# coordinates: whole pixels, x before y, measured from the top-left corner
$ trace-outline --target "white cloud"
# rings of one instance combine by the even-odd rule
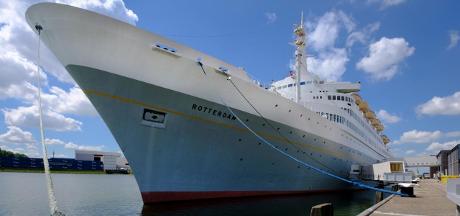
[[[393,144],[412,143],[428,143],[438,141],[442,139],[449,138],[460,137],[460,131],[456,131],[444,132],[438,130],[434,131],[426,131],[410,130],[412,131],[407,131],[402,134],[399,140],[392,142]]]
[[[415,150],[411,149],[410,149],[405,152],[407,156],[408,155],[415,153]]]
[[[374,3],[379,4],[381,9],[384,9],[389,7],[398,5],[403,3],[407,1],[405,0],[368,0],[369,3]]]
[[[401,120],[399,116],[393,115],[389,113],[385,110],[382,109],[377,112],[377,117],[382,120],[384,121],[382,122],[388,123],[390,124],[399,122]]]
[[[58,139],[52,138],[54,139],[46,139],[45,143],[46,142],[49,145],[58,145],[62,146],[67,149],[81,150],[85,150],[102,151],[104,146],[104,145],[91,146],[87,145],[80,145],[70,142],[66,142],[59,139]]]
[[[438,130],[436,131],[424,131],[412,130],[410,131],[404,132],[398,141],[393,142],[394,144],[407,143],[428,143],[436,140],[442,137],[442,132]]]
[[[417,105],[416,111],[418,114],[433,115],[460,115],[460,90],[452,95],[444,97],[438,97],[436,96],[431,99],[428,101],[418,106]]]
[[[308,41],[316,51],[318,51],[329,48],[333,48],[335,44],[336,40],[339,35],[340,29],[344,26],[347,32],[351,32],[355,28],[356,24],[354,23],[352,18],[341,11],[331,11],[326,13],[315,23],[307,23],[307,27],[314,29],[307,35],[309,36]]]
[[[13,126],[8,126],[8,131],[2,134],[0,134],[0,144],[6,145],[7,144],[33,144],[36,142],[35,141],[31,133],[27,131],[23,131],[21,128]]]
[[[346,70],[346,65],[349,60],[346,48],[345,47],[341,48],[337,46],[336,42],[342,30],[349,34],[357,27],[352,17],[339,10],[334,10],[325,13],[314,22],[307,22],[306,25],[308,32],[307,34],[308,38],[308,45],[311,50],[308,54],[307,61],[308,71],[317,75],[322,79],[330,81],[338,81]]]
[[[25,20],[25,12],[28,6],[38,1],[2,1],[0,4],[0,17],[4,17],[7,18],[1,21],[5,24],[0,30],[0,53],[9,53],[10,58],[3,58],[4,61],[9,61],[10,68],[19,68],[24,67],[22,70],[15,70],[17,76],[23,77],[37,69],[33,64],[37,57],[37,37],[29,27]],[[44,69],[61,81],[72,83],[73,81],[60,63],[46,46],[42,46],[41,53],[41,64]],[[5,74],[1,75],[3,79],[7,75]]]
[[[44,104],[47,108],[52,110],[58,113],[67,114],[90,115],[95,115],[96,111],[86,96],[80,88],[76,86],[70,88],[68,92],[58,87],[54,86],[50,88],[51,94],[43,94],[43,100]]]
[[[0,63],[2,66],[0,69],[0,99],[15,98],[28,105],[18,107],[14,109],[3,109],[6,125],[30,126],[36,125],[38,114],[37,115],[36,97],[37,89],[35,85],[36,81],[37,36],[33,32],[25,21],[24,14],[27,8],[33,4],[42,1],[32,0],[24,1],[0,1],[0,17],[6,18],[1,21],[0,30]],[[63,115],[64,114],[94,115],[96,112],[82,91],[77,87],[73,87],[67,90],[54,86],[48,89],[48,78],[42,71],[41,76],[43,87],[43,102],[45,118],[44,119],[46,126],[52,129],[60,131],[73,130],[80,130],[81,122]],[[81,1],[71,0],[58,1],[58,2],[72,5],[105,14],[132,24],[135,24],[138,20],[137,15],[131,10],[127,8],[122,0],[85,0]],[[75,83],[69,75],[46,46],[42,46],[41,53],[41,64],[44,70],[45,70],[59,81],[69,83]]]
[[[38,105],[33,105],[28,107],[21,106],[17,108],[13,109],[3,109],[4,116],[5,122],[8,125],[23,127],[39,127],[39,120]],[[45,128],[51,129],[57,131],[76,131],[81,130],[81,122],[72,118],[66,117],[61,114],[51,110],[47,110],[43,109],[43,123]]]
[[[360,60],[356,65],[358,69],[362,70],[376,80],[390,80],[398,71],[399,64],[414,53],[415,49],[414,47],[410,47],[409,43],[403,38],[390,38],[382,37],[378,42],[372,43],[369,47],[369,54],[365,57]]]
[[[458,144],[460,144],[460,140],[453,140],[455,141],[450,141],[442,143],[436,142],[431,143],[426,149],[426,151],[433,152],[431,153],[436,153],[440,151],[441,150],[447,150],[451,149]]]
[[[453,30],[449,32],[450,43],[449,44],[448,49],[452,49],[452,48],[456,47],[460,39],[459,32],[460,31]]]
[[[266,12],[265,15],[267,21],[267,25],[268,24],[274,23],[277,19],[277,14],[273,12]]]
[[[349,60],[345,49],[335,48],[337,49],[333,49],[319,53],[318,57],[308,57],[307,60],[308,67],[310,72],[317,74],[320,78],[328,80],[335,81],[339,80],[343,74],[346,70],[346,64]]]
[[[18,127],[12,126],[8,126],[6,132],[0,135],[0,144],[1,148],[10,151],[17,153],[21,153],[25,154],[29,156],[38,156],[40,155],[37,147],[35,139],[33,137],[32,133],[25,131]]]
[[[453,132],[449,132],[445,133],[445,136],[448,137],[460,137],[460,131],[451,131]]]
[[[346,45],[347,47],[351,47],[357,42],[358,42],[362,44],[367,44],[370,38],[371,34],[377,31],[380,27],[380,22],[376,22],[366,26],[362,29],[358,31],[351,32],[348,36],[346,41]]]

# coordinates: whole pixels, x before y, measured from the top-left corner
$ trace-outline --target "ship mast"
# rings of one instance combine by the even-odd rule
[[[303,11],[301,14],[301,20],[300,25],[295,28],[294,32],[296,36],[295,44],[296,48],[295,54],[296,60],[295,66],[296,74],[296,103],[300,102],[301,98],[301,90],[300,86],[301,76],[301,70],[302,64],[305,64],[305,68],[307,71],[307,67],[306,60],[304,63],[305,49],[306,44],[305,41],[306,37],[304,29],[303,18]]]

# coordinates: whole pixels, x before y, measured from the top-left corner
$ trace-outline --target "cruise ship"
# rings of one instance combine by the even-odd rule
[[[158,35],[103,15],[67,5],[51,3],[38,3],[27,9],[26,18],[31,28],[38,34],[37,25],[41,26],[40,39],[54,54],[82,89],[107,125],[130,164],[139,187],[144,203],[230,197],[324,192],[351,189],[349,184],[305,167],[293,158],[344,178],[349,178],[351,166],[364,166],[389,159],[391,155],[386,144],[390,141],[382,132],[384,128],[365,100],[359,96],[360,83],[325,81],[307,70],[306,53],[306,33],[302,21],[294,28],[295,70],[284,79],[274,82],[269,86],[264,86],[251,79],[243,69]]]

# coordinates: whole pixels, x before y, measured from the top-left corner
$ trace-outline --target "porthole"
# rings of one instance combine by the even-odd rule
[[[291,112],[291,110],[287,111],[290,112]]]
[[[279,131],[280,129],[278,126],[277,130]]]
[[[303,138],[305,138],[305,135],[302,135]]]
[[[294,132],[291,131],[288,133],[292,134]]]
[[[265,126],[265,123],[263,123],[262,126]]]
[[[303,117],[303,114],[300,114],[300,117]]]
[[[238,160],[243,161],[243,158],[241,158]]]
[[[240,142],[243,140],[240,138],[237,140]]]
[[[275,104],[275,107],[278,107],[278,104]]]

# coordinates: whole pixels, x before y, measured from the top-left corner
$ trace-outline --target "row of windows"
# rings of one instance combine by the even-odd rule
[[[377,140],[379,140],[378,136],[370,127],[367,123],[368,122],[362,121],[364,120],[357,115],[355,113],[353,110],[347,108],[341,107],[341,109],[346,111],[351,116],[365,129]]]
[[[320,112],[315,112],[318,114],[322,116],[324,116],[329,120],[333,122],[334,122],[345,125],[356,133],[358,134],[365,139],[368,140],[367,137],[364,132],[359,129],[359,128],[346,118],[340,115],[328,113]]]
[[[338,100],[350,102],[354,102],[352,98],[346,96],[332,95],[328,95],[328,100]]]
[[[301,81],[299,84],[301,85],[312,84],[312,83],[316,84],[320,83],[318,84],[322,84],[325,82],[323,81],[318,81],[314,80],[316,81]],[[286,88],[291,87],[297,86],[296,85],[296,83],[292,83],[292,84],[283,85],[283,86],[276,87],[277,90]],[[329,92],[327,91],[319,91],[322,92]]]

